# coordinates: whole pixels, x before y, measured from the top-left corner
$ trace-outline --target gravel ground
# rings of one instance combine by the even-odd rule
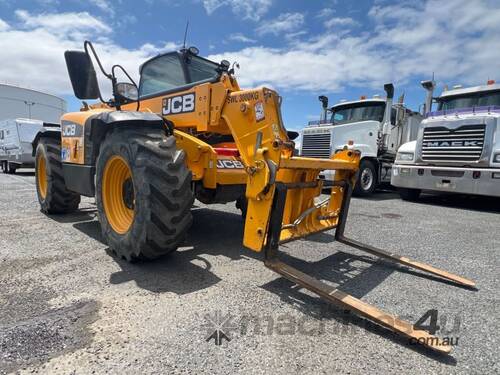
[[[500,201],[496,199],[447,196],[424,196],[419,203],[404,203],[393,192],[380,192],[371,199],[353,199],[346,234],[351,237],[434,265],[477,281],[478,291],[457,287],[420,273],[389,264],[337,243],[330,243],[333,234],[326,233],[283,246],[286,261],[367,302],[415,322],[429,309],[437,309],[440,329],[436,335],[458,339],[452,355],[444,356],[416,346],[376,325],[337,309],[275,274],[263,266],[258,255],[241,246],[243,222],[233,204],[207,207],[196,202],[194,224],[186,244],[175,254],[151,263],[129,264],[112,256],[102,241],[93,200],[84,199],[79,212],[71,215],[47,217],[39,212],[33,173],[21,172],[15,175],[0,174],[0,373],[162,373],[350,373],[454,373],[475,374],[500,373],[499,338]],[[217,337],[207,340],[220,324],[229,340],[219,335],[221,345],[216,345]]]

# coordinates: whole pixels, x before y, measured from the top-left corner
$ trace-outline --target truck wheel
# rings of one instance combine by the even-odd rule
[[[377,171],[372,161],[366,160],[361,160],[357,180],[353,191],[354,195],[364,197],[369,196],[375,191],[377,183]]]
[[[9,174],[15,174],[16,170],[17,170],[17,166],[16,165],[9,162],[7,162],[7,170]]]
[[[402,199],[406,201],[417,201],[421,193],[420,189],[400,188],[398,189],[401,199]]]
[[[37,196],[41,207],[41,211],[47,214],[51,214],[68,213],[77,210],[80,202],[80,195],[67,189],[64,180],[62,168],[62,163],[60,157],[61,153],[61,149],[59,141],[49,138],[42,138],[37,145],[35,159],[35,168]]]
[[[191,208],[194,201],[194,195],[191,189],[192,175],[185,163],[185,154],[183,150],[177,150],[174,136],[167,137],[162,130],[144,127],[117,128],[107,135],[101,146],[97,162],[96,189],[96,202],[103,235],[111,249],[119,256],[130,261],[138,259],[153,259],[174,251],[183,241],[192,222]]]

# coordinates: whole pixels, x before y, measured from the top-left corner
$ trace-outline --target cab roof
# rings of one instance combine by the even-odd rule
[[[385,103],[386,101],[386,99],[380,98],[366,98],[368,99],[364,99],[352,101],[339,102],[330,108],[332,109],[343,106],[347,106],[355,104],[364,103]]]
[[[494,91],[500,90],[500,84],[496,84],[482,85],[465,88],[460,88],[443,91],[439,97],[440,98],[444,98],[453,96],[457,96],[475,93],[481,92]]]

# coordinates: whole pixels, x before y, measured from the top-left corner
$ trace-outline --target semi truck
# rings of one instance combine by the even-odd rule
[[[399,146],[412,140],[416,139],[419,125],[423,118],[421,114],[413,111],[406,107],[403,102],[404,94],[400,97],[397,103],[393,103],[394,85],[390,83],[383,86],[386,93],[386,99],[376,96],[369,98],[362,96],[359,100],[351,101],[342,101],[330,108],[328,104],[328,98],[324,96],[319,97],[323,109],[320,121],[311,122],[303,129],[300,150],[300,155],[305,157],[322,158],[328,158],[348,145],[361,153],[361,159],[357,182],[354,189],[354,193],[359,196],[370,196],[381,183],[390,183],[391,171]],[[334,179],[333,171],[325,171],[322,175],[326,184]]]
[[[401,198],[407,200],[417,200],[423,190],[459,193],[500,197],[500,85],[489,79],[486,85],[464,88],[456,85],[450,90],[445,89],[439,97],[433,98],[435,81],[425,81],[421,84],[427,91],[424,109],[426,114],[418,133],[417,139],[404,144],[399,148],[392,173],[391,184],[398,188]],[[437,111],[432,111],[432,103],[437,101]]]

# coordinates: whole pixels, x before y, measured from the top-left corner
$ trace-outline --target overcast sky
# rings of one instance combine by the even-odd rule
[[[181,46],[186,20],[190,22],[188,44],[198,46],[202,55],[217,60],[226,59],[239,62],[241,67],[236,73],[242,87],[265,86],[276,88],[283,97],[284,120],[289,128],[299,128],[319,115],[318,95],[327,94],[332,104],[341,99],[355,99],[362,95],[383,94],[382,85],[391,81],[395,83],[397,97],[404,91],[407,104],[417,110],[425,95],[418,82],[435,74],[439,90],[445,84],[475,85],[485,83],[487,79],[500,79],[500,0],[363,1],[323,0],[312,1],[244,0],[149,0],[145,2],[120,0],[40,0],[36,1],[0,0],[0,82],[12,83],[60,95],[68,100],[70,110],[77,110],[80,104],[73,97],[63,57],[64,49],[81,49],[84,39],[93,40],[107,67],[114,63],[121,63],[136,77],[140,63],[152,56]]]

